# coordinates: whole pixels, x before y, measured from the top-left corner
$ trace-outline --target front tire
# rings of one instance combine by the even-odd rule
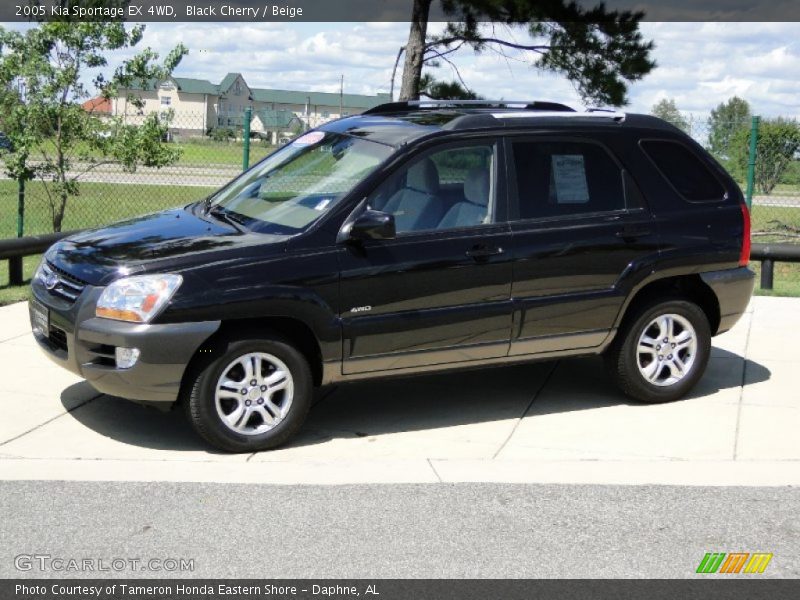
[[[620,389],[631,398],[644,403],[662,403],[679,399],[691,390],[704,373],[710,356],[711,334],[708,320],[702,309],[694,303],[679,298],[651,303],[640,308],[620,331],[605,356],[608,371]]]
[[[205,364],[195,373],[185,406],[188,418],[197,433],[215,447],[228,452],[252,452],[274,448],[284,443],[296,433],[304,422],[311,404],[313,384],[310,368],[304,356],[288,342],[279,338],[228,341],[223,347],[219,356]]]

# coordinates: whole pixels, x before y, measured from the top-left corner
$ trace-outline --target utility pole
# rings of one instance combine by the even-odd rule
[[[243,123],[243,153],[242,157],[243,161],[242,170],[245,171],[249,168],[250,156],[250,125],[252,118],[252,106],[247,106],[244,112]]]
[[[340,95],[339,114],[340,119],[343,115],[343,88],[344,76],[342,73],[340,83]]]

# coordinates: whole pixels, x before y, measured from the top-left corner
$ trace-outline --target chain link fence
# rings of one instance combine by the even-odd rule
[[[62,231],[100,226],[122,219],[188,203],[203,198],[242,171],[245,148],[241,115],[219,120],[217,125],[208,128],[204,115],[176,114],[167,142],[181,151],[178,161],[160,169],[143,167],[127,173],[117,164],[103,162],[102,157],[89,155],[74,159],[71,172],[78,180],[77,195],[69,198],[62,223]],[[711,152],[733,176],[746,193],[750,187],[753,243],[800,243],[800,128],[796,122],[786,119],[753,119],[744,117],[735,122],[721,122],[708,117],[686,116],[675,123]],[[24,190],[24,202],[20,202],[19,184],[3,175],[0,179],[0,239],[52,232],[58,200],[41,180],[28,182]],[[258,123],[256,118],[249,142],[249,163],[254,163],[272,151],[276,145],[297,132]],[[800,295],[800,264],[780,263],[776,265],[774,293]],[[755,164],[751,166],[751,141],[755,132]]]
[[[204,116],[183,114],[173,121],[166,143],[179,150],[179,158],[173,164],[160,168],[139,167],[129,172],[116,164],[78,148],[71,161],[70,176],[78,178],[77,194],[68,198],[61,230],[65,231],[101,226],[118,220],[189,203],[202,198],[229,181],[242,171],[245,142],[242,137],[241,118],[231,120],[232,124],[206,128]],[[53,186],[37,180],[25,182],[23,210],[20,220],[20,185],[3,174],[0,183],[0,239],[54,232],[54,218],[60,201],[53,193]],[[291,132],[277,131],[251,131],[249,142],[249,160],[251,164],[264,157]]]
[[[684,130],[714,155],[739,184],[751,203],[752,242],[756,244],[781,243],[800,244],[800,125],[793,119],[779,118],[765,118],[745,116],[736,121],[721,121],[708,117],[685,116],[682,121],[673,123]],[[758,290],[758,293],[771,293],[800,296],[800,263],[781,263],[775,265],[774,290]],[[750,265],[758,272],[760,267],[757,262]]]

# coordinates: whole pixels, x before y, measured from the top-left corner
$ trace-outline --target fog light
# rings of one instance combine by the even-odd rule
[[[140,355],[140,350],[137,348],[133,348],[117,347],[115,350],[116,366],[120,369],[129,369],[135,365]]]

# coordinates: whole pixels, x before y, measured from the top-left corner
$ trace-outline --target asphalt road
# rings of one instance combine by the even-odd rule
[[[0,557],[0,578],[61,576],[61,572],[15,571],[13,558],[20,554],[44,554],[67,559],[194,558],[195,571],[185,573],[111,572],[101,576],[158,576],[285,578],[475,578],[509,577],[614,578],[619,577],[690,578],[706,552],[774,552],[764,577],[800,577],[800,491],[795,488],[721,488],[648,486],[445,484],[334,486],[282,486],[164,483],[0,482],[0,513],[3,517]]]

